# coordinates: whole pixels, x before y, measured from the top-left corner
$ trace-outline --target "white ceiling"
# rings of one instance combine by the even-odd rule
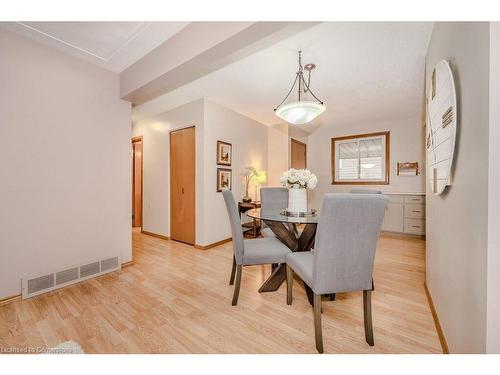
[[[188,24],[187,22],[9,22],[0,24],[1,26],[60,50],[98,65],[115,72],[119,73],[178,32]]]
[[[368,22],[350,23],[328,22],[314,27],[199,79],[149,102],[134,108],[134,118],[139,119],[156,115],[198,98],[205,97],[267,125],[275,124],[279,122],[273,111],[287,93],[297,71],[297,50],[303,50],[303,63],[314,62],[317,66],[313,73],[311,87],[313,91],[327,106],[327,111],[311,124],[300,126],[309,132],[324,124],[328,125],[371,122],[416,116],[420,115],[422,104],[424,61],[433,23],[421,22],[406,22],[396,23],[382,22],[372,23]]]

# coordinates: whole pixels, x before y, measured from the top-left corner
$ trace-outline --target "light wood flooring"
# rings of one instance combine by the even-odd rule
[[[209,250],[197,250],[190,246],[156,238],[133,231],[133,252],[135,264],[118,272],[87,281],[44,295],[0,307],[0,347],[52,347],[69,339],[78,342],[86,353],[316,353],[314,338],[313,315],[300,282],[294,282],[294,302],[290,307],[286,303],[286,284],[274,293],[259,294],[257,290],[270,273],[270,266],[244,267],[239,301],[237,306],[231,306],[232,287],[228,285],[232,261],[231,242]],[[339,294],[336,301],[324,301],[322,316],[325,353],[441,353],[441,348],[423,286],[425,270],[425,240],[382,235],[379,242],[374,273],[375,291],[372,295],[375,346],[371,347],[364,341],[362,293]]]

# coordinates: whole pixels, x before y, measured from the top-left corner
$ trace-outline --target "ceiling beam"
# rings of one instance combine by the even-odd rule
[[[318,22],[193,22],[120,74],[120,97],[137,105],[142,104],[241,59],[299,32],[318,24]]]

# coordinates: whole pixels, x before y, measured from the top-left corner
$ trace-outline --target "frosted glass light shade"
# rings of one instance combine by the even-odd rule
[[[317,102],[309,101],[302,101],[296,102],[289,103],[280,107],[276,109],[276,115],[285,121],[294,124],[298,125],[307,123],[313,120],[318,116],[326,110],[326,106]]]
[[[257,187],[267,182],[267,175],[266,171],[262,170],[258,170],[257,173],[252,180],[252,185]]]

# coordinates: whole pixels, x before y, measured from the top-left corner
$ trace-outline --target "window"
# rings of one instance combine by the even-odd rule
[[[390,132],[375,133],[334,138],[332,138],[332,184],[349,184],[353,185],[360,184],[389,184],[389,166]]]

